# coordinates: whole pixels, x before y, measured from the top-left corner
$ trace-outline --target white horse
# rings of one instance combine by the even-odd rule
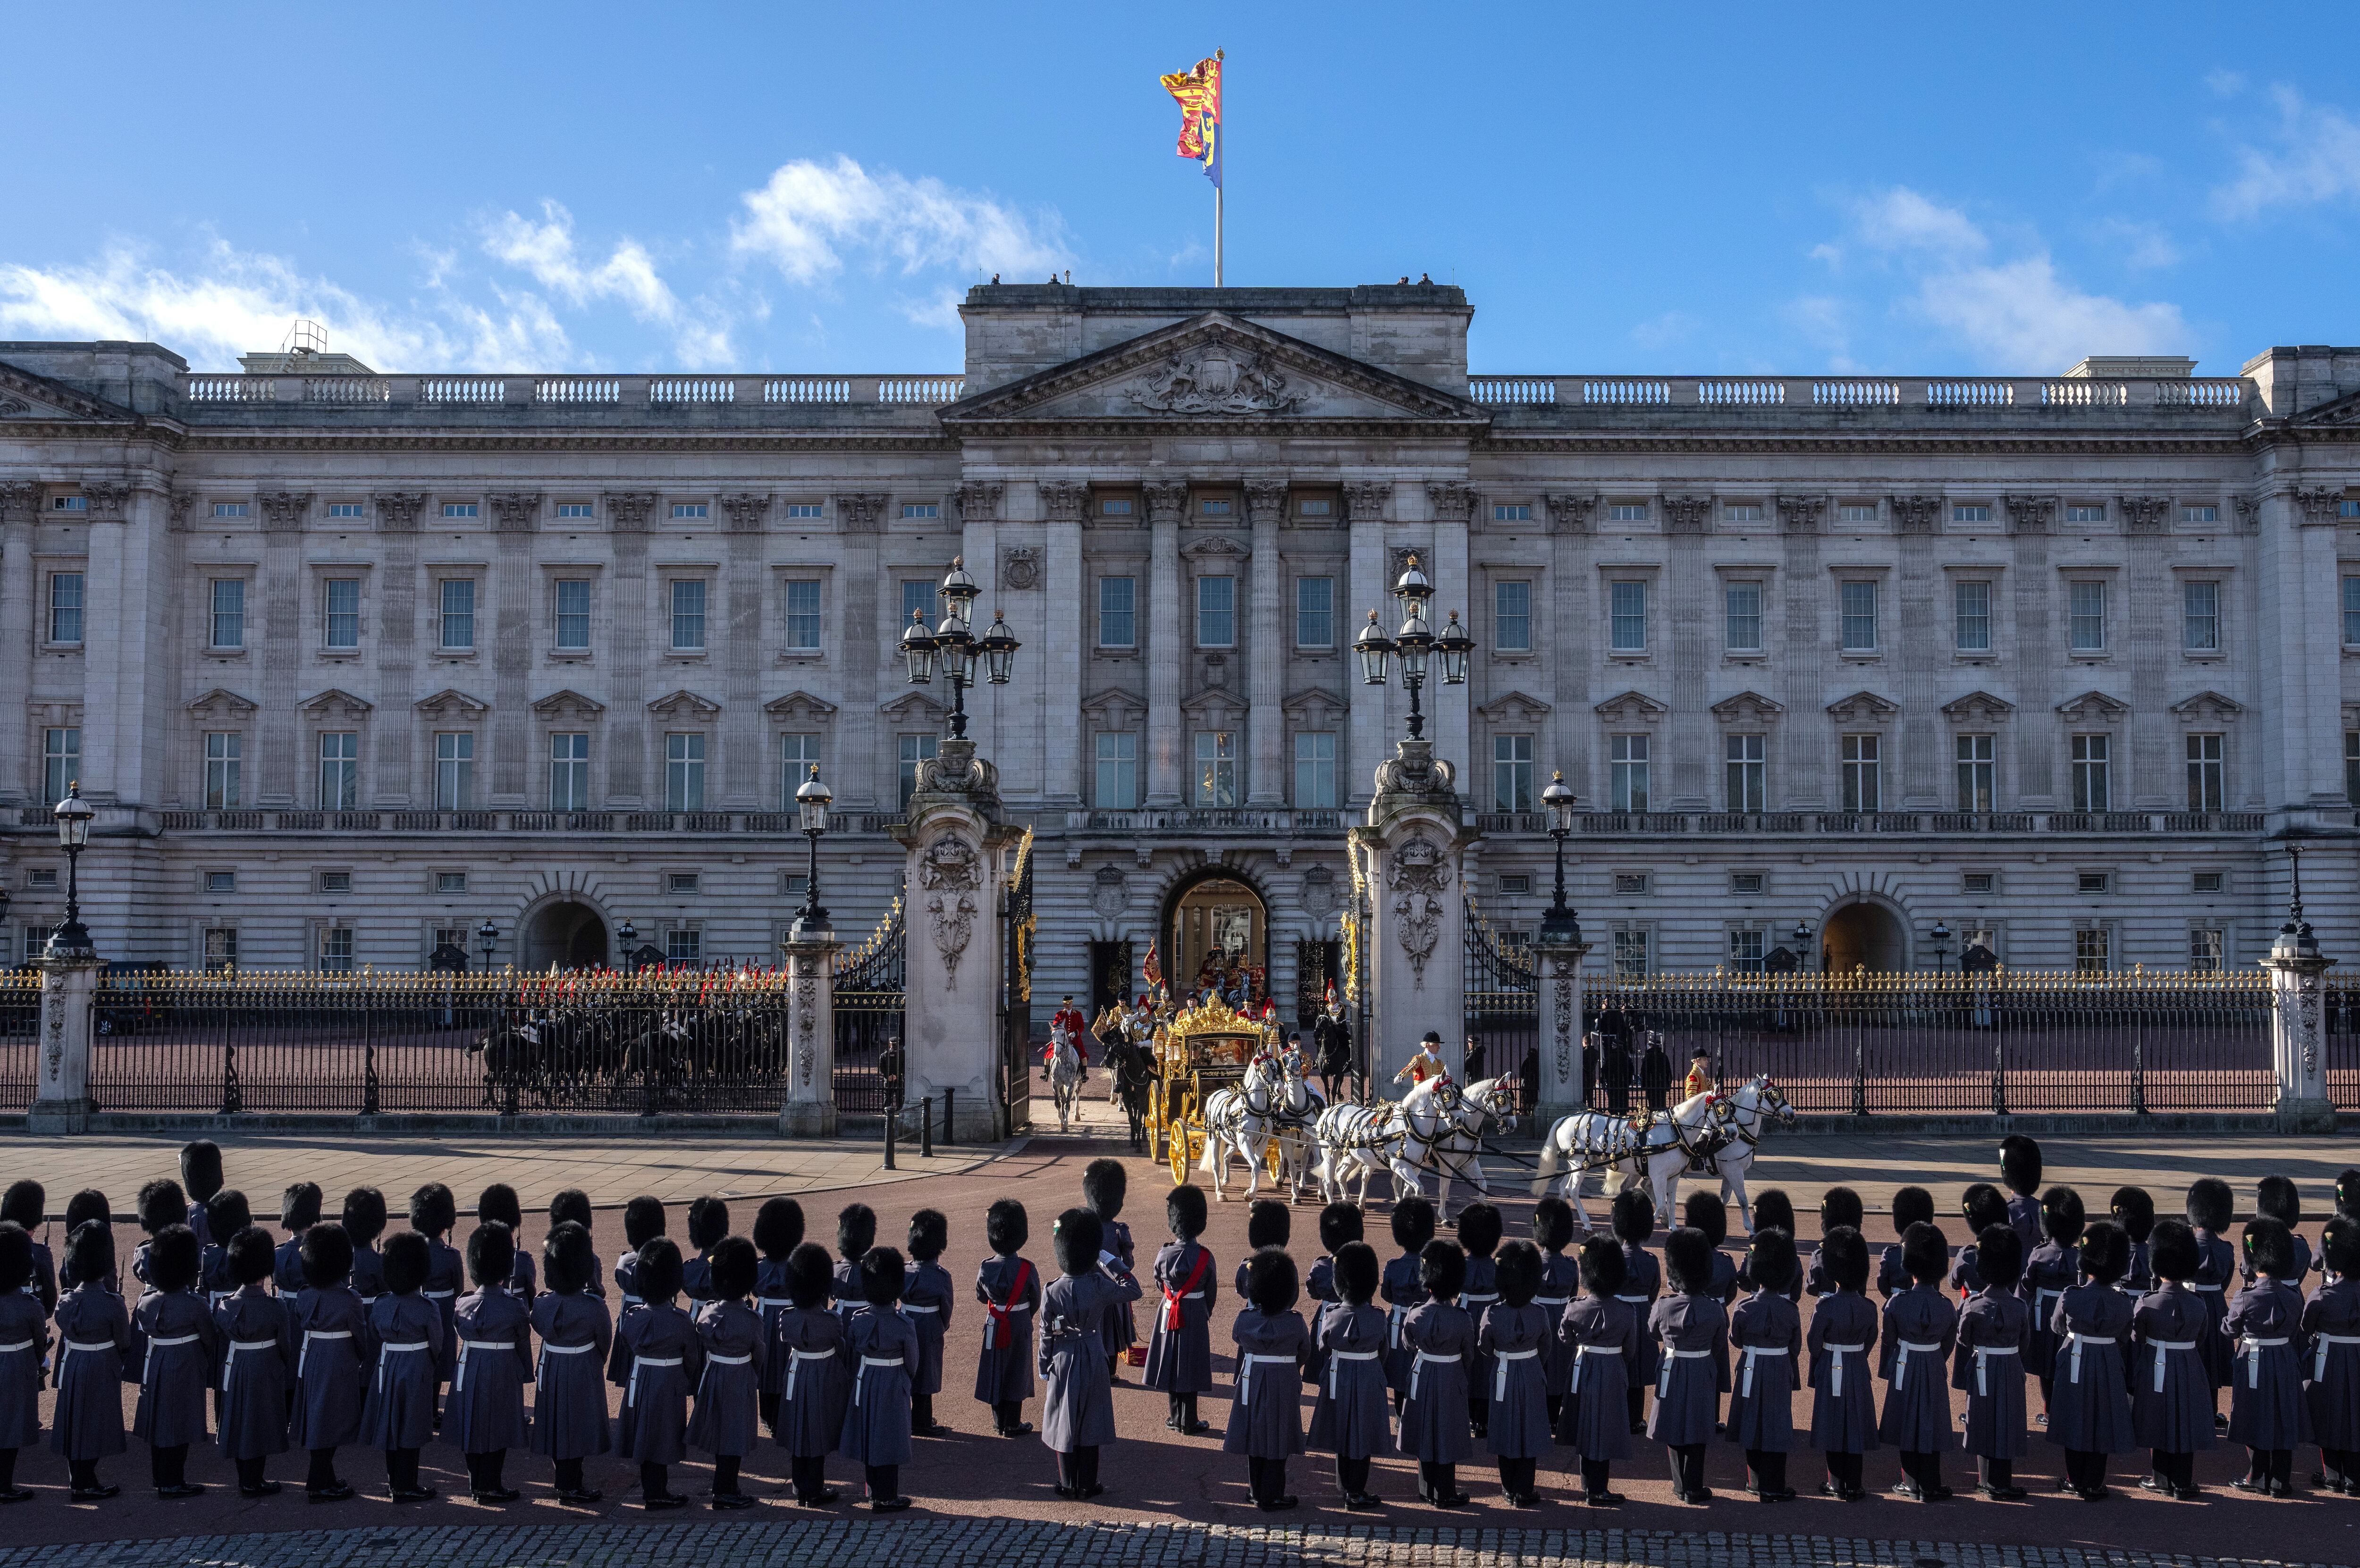
[[[1279,1151],[1278,1181],[1288,1184],[1293,1200],[1300,1203],[1306,1181],[1313,1179],[1317,1144],[1312,1128],[1327,1108],[1326,1100],[1303,1078],[1300,1058],[1291,1053],[1282,1059],[1283,1075],[1273,1107],[1273,1136],[1276,1138]]]
[[[1582,1228],[1590,1228],[1581,1192],[1584,1176],[1593,1169],[1608,1173],[1601,1192],[1609,1198],[1630,1180],[1644,1181],[1661,1217],[1673,1214],[1678,1180],[1693,1157],[1710,1155],[1729,1135],[1715,1107],[1719,1095],[1709,1090],[1681,1102],[1667,1113],[1647,1116],[1644,1121],[1606,1112],[1584,1111],[1559,1119],[1543,1140],[1537,1173],[1529,1189],[1535,1198],[1556,1193],[1572,1203]]]
[[[1061,1133],[1070,1131],[1071,1119],[1077,1107],[1084,1068],[1082,1059],[1070,1030],[1058,1029],[1052,1032],[1051,1048],[1050,1081],[1054,1105],[1059,1117]]]
[[[1335,1106],[1321,1115],[1316,1125],[1321,1156],[1317,1174],[1324,1201],[1344,1201],[1348,1185],[1359,1178],[1354,1201],[1365,1207],[1368,1179],[1381,1169],[1391,1174],[1395,1197],[1424,1194],[1419,1172],[1431,1170],[1439,1179],[1439,1208],[1446,1213],[1452,1179],[1465,1180],[1482,1194],[1489,1191],[1480,1160],[1481,1140],[1494,1124],[1508,1125],[1509,1089],[1503,1079],[1486,1079],[1464,1089],[1439,1077],[1418,1083],[1398,1104]]]
[[[1766,1073],[1759,1074],[1718,1102],[1715,1114],[1722,1123],[1724,1135],[1709,1157],[1712,1173],[1719,1177],[1724,1202],[1734,1197],[1748,1235],[1753,1234],[1754,1226],[1745,1179],[1756,1154],[1760,1137],[1773,1116],[1784,1127],[1792,1127],[1796,1112]]]
[[[1215,1202],[1226,1202],[1224,1184],[1229,1157],[1233,1153],[1245,1160],[1249,1172],[1249,1198],[1257,1192],[1269,1140],[1275,1127],[1276,1094],[1268,1065],[1259,1058],[1251,1062],[1238,1086],[1220,1089],[1208,1097],[1204,1108],[1205,1149],[1198,1168],[1213,1176]]]

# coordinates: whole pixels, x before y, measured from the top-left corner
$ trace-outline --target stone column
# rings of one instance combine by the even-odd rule
[[[1426,565],[1437,591],[1428,615],[1437,637],[1447,628],[1451,613],[1458,612],[1462,626],[1471,634],[1477,626],[1489,626],[1488,612],[1479,620],[1475,597],[1481,589],[1470,572],[1470,523],[1476,496],[1465,483],[1447,481],[1426,485],[1433,528],[1431,547]],[[1472,760],[1470,705],[1465,691],[1453,692],[1447,700],[1437,658],[1423,694],[1429,732],[1443,756]]]
[[[36,1096],[27,1117],[27,1131],[35,1135],[78,1136],[86,1133],[94,1105],[88,1093],[94,994],[103,962],[97,953],[85,950],[45,956],[36,962],[41,973],[40,1052]]]
[[[834,1095],[833,964],[840,946],[829,926],[807,926],[798,919],[781,947],[788,974],[788,1036],[790,1075],[787,1096],[780,1114],[779,1130],[782,1136],[823,1138],[836,1135],[839,1124]]]
[[[2302,918],[2297,849],[2289,916],[2263,964],[2269,973],[2273,996],[2272,1031],[2274,1066],[2278,1086],[2277,1112],[2282,1131],[2332,1135],[2337,1130],[2336,1110],[2326,1082],[2323,973],[2335,962],[2323,954],[2310,923]]]
[[[904,1048],[906,1099],[912,1102],[956,1090],[955,1136],[966,1142],[1001,1137],[997,1109],[1000,1034],[998,1000],[1004,964],[1000,864],[1003,848],[1018,835],[1004,822],[996,769],[977,757],[972,740],[944,739],[935,760],[921,764],[904,822],[894,833],[907,849]]]
[[[1398,625],[1389,590],[1383,515],[1395,488],[1390,480],[1347,483],[1343,493],[1349,528],[1349,569],[1338,611],[1337,625],[1348,695],[1348,743],[1341,761],[1343,776],[1356,782],[1344,804],[1357,809],[1370,800],[1357,781],[1371,778],[1383,759],[1383,739],[1393,686],[1371,687],[1364,683],[1350,643],[1361,631],[1367,612],[1375,608],[1389,637]]]
[[[142,575],[129,558],[125,485],[92,482],[82,485],[89,507],[86,517],[85,604],[106,616],[86,633],[82,694],[83,704],[81,781],[84,797],[103,806],[137,798],[123,795],[118,780],[123,730],[128,728],[136,738],[143,708],[136,699],[125,702],[125,692],[145,684],[148,629],[145,615],[124,616],[122,607],[145,601]]]
[[[1147,807],[1179,806],[1183,798],[1181,679],[1185,655],[1181,599],[1184,587],[1178,551],[1179,525],[1187,490],[1184,484],[1150,484],[1143,488],[1152,526],[1148,604],[1149,632],[1146,654],[1149,674]]]
[[[1539,1082],[1532,1131],[1544,1133],[1558,1118],[1582,1109],[1582,1023],[1585,1007],[1583,964],[1592,944],[1581,940],[1578,924],[1560,933],[1545,923],[1535,946],[1539,990]]]
[[[1083,753],[1084,728],[1080,708],[1086,691],[1087,619],[1086,615],[1083,536],[1088,491],[1085,483],[1044,480],[1038,486],[1045,520],[1043,560],[1032,568],[1036,580],[1045,585],[1043,646],[1037,655],[1043,676],[1042,720],[1045,723],[1044,759],[1040,798],[1052,808],[1082,806],[1089,760]]]
[[[1283,685],[1287,652],[1283,608],[1284,571],[1280,560],[1279,535],[1286,492],[1284,483],[1249,483],[1244,493],[1251,525],[1249,636],[1247,639],[1249,726],[1248,804],[1275,808],[1284,803],[1286,770],[1284,757]]]
[[[23,726],[38,646],[49,637],[46,624],[36,626],[38,578],[33,550],[41,488],[31,482],[0,485],[0,714],[10,714],[9,724]],[[0,803],[26,800],[25,768],[0,771]],[[93,605],[84,597],[85,645],[89,637]],[[16,729],[21,746],[25,729]]]
[[[1443,1058],[1455,1076],[1463,1073],[1465,897],[1462,876],[1465,855],[1479,835],[1464,825],[1453,767],[1434,757],[1431,741],[1404,740],[1395,757],[1379,767],[1365,822],[1352,830],[1353,842],[1366,852],[1371,874],[1369,972],[1372,981],[1367,1050],[1372,1090],[1393,1098],[1401,1092],[1392,1080],[1428,1030],[1440,1035]]]

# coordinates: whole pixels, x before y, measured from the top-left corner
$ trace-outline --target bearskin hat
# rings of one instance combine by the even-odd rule
[[[856,1203],[845,1206],[839,1213],[836,1232],[837,1256],[845,1261],[857,1262],[874,1247],[877,1227],[876,1213],[867,1204]]]
[[[1374,1297],[1381,1276],[1380,1265],[1374,1249],[1363,1241],[1347,1241],[1338,1247],[1334,1255],[1333,1279],[1338,1295],[1344,1301],[1355,1305],[1367,1305]]]
[[[333,1288],[348,1279],[354,1261],[354,1248],[349,1236],[339,1223],[326,1221],[307,1228],[300,1241],[299,1255],[305,1285],[316,1290]]]
[[[46,1192],[42,1183],[26,1178],[10,1183],[4,1194],[0,1194],[0,1219],[12,1221],[28,1232],[45,1221]]]
[[[666,1234],[668,1223],[664,1203],[659,1198],[646,1193],[628,1199],[624,1211],[625,1241],[633,1253],[644,1247],[647,1242]]]
[[[214,1193],[203,1205],[210,1235],[218,1246],[252,1225],[250,1206],[244,1192],[235,1189],[224,1189]]]
[[[159,1178],[145,1183],[138,1192],[137,1212],[140,1229],[151,1236],[158,1234],[168,1225],[186,1223],[188,1202],[180,1183],[170,1179]]]
[[[2144,1187],[2125,1186],[2117,1189],[2110,1200],[2110,1212],[2113,1218],[2125,1231],[2134,1244],[2147,1243],[2157,1222],[2156,1211],[2152,1196]]]
[[[198,1139],[186,1144],[180,1149],[179,1160],[182,1184],[192,1201],[202,1204],[224,1186],[223,1157],[219,1147],[210,1139]]]
[[[513,1274],[515,1251],[513,1234],[505,1222],[490,1219],[478,1224],[469,1236],[464,1255],[470,1280],[479,1288],[506,1285]]]
[[[432,1269],[432,1251],[425,1235],[415,1230],[394,1233],[384,1244],[384,1278],[387,1290],[394,1295],[408,1294],[421,1289]]]
[[[522,1212],[519,1196],[511,1185],[502,1182],[494,1182],[484,1188],[475,1210],[478,1222],[499,1223],[511,1232],[511,1237],[522,1228]]]
[[[792,1247],[787,1260],[787,1291],[789,1298],[799,1309],[814,1310],[825,1304],[832,1291],[834,1279],[833,1261],[825,1248],[816,1243],[804,1242]]]
[[[906,1266],[901,1254],[892,1247],[870,1247],[858,1260],[858,1274],[862,1299],[872,1307],[881,1309],[890,1307],[900,1300],[903,1284]]]
[[[241,1286],[255,1284],[270,1278],[275,1269],[275,1246],[268,1233],[257,1226],[248,1225],[231,1233],[227,1247],[227,1262],[231,1278]]]
[[[1519,1308],[1529,1305],[1538,1291],[1543,1274],[1543,1264],[1538,1247],[1529,1241],[1519,1239],[1503,1244],[1497,1253],[1495,1282],[1502,1299],[1507,1305]]]
[[[919,1261],[932,1261],[939,1258],[947,1246],[947,1219],[940,1211],[929,1208],[916,1211],[910,1218],[906,1235],[906,1248],[911,1258]]]
[[[649,1303],[667,1301],[677,1296],[683,1287],[683,1269],[679,1245],[665,1235],[650,1238],[638,1251],[635,1279],[639,1295]]]
[[[1324,1205],[1318,1217],[1318,1234],[1322,1250],[1333,1256],[1347,1243],[1364,1239],[1364,1217],[1360,1209],[1355,1204],[1338,1202]]]
[[[66,1251],[66,1267],[76,1280],[94,1283],[107,1279],[115,1270],[115,1252],[111,1227],[105,1223],[94,1219],[86,1221],[73,1230],[68,1237]]]
[[[1398,1200],[1390,1217],[1391,1233],[1395,1243],[1404,1253],[1421,1251],[1434,1236],[1437,1226],[1436,1212],[1431,1201],[1414,1195]]]
[[[167,1294],[186,1289],[197,1281],[202,1269],[202,1249],[192,1229],[182,1223],[161,1227],[155,1235],[149,1246],[147,1263],[148,1282],[154,1290]]]
[[[2069,1187],[2052,1186],[2041,1194],[2040,1229],[2043,1236],[2061,1247],[2070,1247],[2084,1234],[2087,1219],[2084,1204],[2078,1192]]]
[[[1858,1292],[1864,1290],[1869,1277],[1870,1259],[1866,1243],[1857,1229],[1850,1226],[1839,1226],[1824,1235],[1819,1251],[1819,1259],[1826,1275],[1840,1287]]]
[[[759,1269],[758,1254],[752,1243],[743,1236],[725,1236],[713,1248],[711,1258],[711,1286],[715,1298],[732,1301],[750,1296],[756,1288]]]
[[[68,1201],[65,1211],[65,1228],[69,1236],[83,1224],[94,1220],[112,1227],[113,1220],[109,1200],[104,1192],[92,1188],[80,1190]]]
[[[1646,1191],[1637,1186],[1625,1186],[1613,1199],[1611,1211],[1611,1222],[1613,1234],[1625,1244],[1643,1245],[1653,1236],[1655,1227],[1656,1214],[1654,1202]]]
[[[543,1276],[551,1291],[561,1294],[580,1293],[590,1286],[594,1255],[589,1229],[571,1219],[558,1221],[548,1232],[543,1247]]]
[[[2021,1134],[2010,1134],[2002,1138],[1999,1149],[1999,1161],[2003,1182],[2014,1193],[2029,1196],[2039,1187],[2043,1171],[2041,1149],[2035,1139]]]
[[[1571,1244],[1575,1226],[1572,1207],[1562,1198],[1550,1196],[1540,1199],[1535,1207],[1532,1217],[1532,1237],[1537,1245],[1553,1252],[1559,1252]]]
[[[1071,1277],[1081,1277],[1096,1272],[1104,1240],[1103,1221],[1090,1209],[1077,1207],[1063,1211],[1053,1223],[1054,1247],[1060,1272]]]
[[[2245,1256],[2249,1266],[2256,1273],[2266,1274],[2281,1282],[2289,1282],[2294,1268],[2295,1257],[2291,1233],[2283,1221],[2263,1214],[2249,1222],[2245,1228],[2243,1236]]]
[[[33,1277],[33,1256],[31,1239],[23,1227],[12,1219],[0,1219],[0,1295],[22,1292]]]
[[[570,1222],[581,1225],[586,1234],[593,1223],[591,1201],[585,1192],[576,1188],[563,1189],[552,1198],[548,1209],[548,1215],[552,1225]]]
[[[791,1197],[774,1197],[766,1201],[757,1212],[751,1239],[763,1257],[771,1259],[786,1258],[802,1244],[805,1232],[804,1214],[798,1202]]]
[[[431,1236],[443,1236],[456,1225],[456,1200],[449,1187],[442,1182],[430,1182],[418,1187],[410,1196],[408,1214],[410,1228]]]
[[[1820,1206],[1822,1231],[1841,1225],[1860,1228],[1864,1222],[1864,1203],[1855,1190],[1840,1185],[1829,1188],[1823,1195]]]
[[[1275,1199],[1263,1198],[1254,1200],[1250,1206],[1247,1227],[1247,1246],[1251,1249],[1285,1247],[1291,1238],[1291,1210],[1287,1203]]]
[[[692,1201],[687,1216],[688,1238],[691,1246],[702,1252],[708,1252],[730,1233],[730,1216],[727,1203],[717,1196],[705,1195]]]
[[[1202,1190],[1187,1185],[1174,1188],[1166,1199],[1167,1227],[1176,1238],[1192,1241],[1201,1235],[1206,1226],[1207,1214],[1207,1200]]]
[[[1756,1231],[1766,1228],[1785,1228],[1791,1236],[1795,1230],[1795,1213],[1790,1197],[1783,1189],[1770,1188],[1754,1196],[1753,1200],[1753,1224]]]
[[[2327,1270],[2344,1278],[2350,1278],[2360,1272],[2360,1220],[2340,1214],[2329,1221],[2322,1231],[2321,1247],[2322,1258]]]
[[[1979,1236],[1983,1231],[1994,1225],[2009,1224],[2006,1198],[1998,1187],[1989,1182],[1975,1182],[1966,1187],[1961,1196],[1961,1214],[1972,1234]]]
[[[2220,1233],[2226,1230],[2234,1219],[2234,1195],[2227,1182],[2216,1178],[2201,1178],[2189,1186],[2186,1201],[2186,1213],[2190,1223],[2197,1228]]]
[[[1797,1251],[1791,1236],[1782,1229],[1773,1228],[1756,1232],[1749,1246],[1748,1269],[1751,1279],[1757,1287],[1775,1294],[1784,1294],[1792,1289],[1799,1268]]]
[[[2337,1176],[2334,1186],[2334,1207],[2339,1214],[2360,1216],[2360,1169],[2347,1168]]]
[[[1002,1198],[993,1202],[987,1212],[985,1227],[988,1245],[997,1256],[1011,1256],[1022,1249],[1029,1240],[1029,1216],[1023,1204],[1015,1199]]]
[[[1627,1279],[1627,1262],[1620,1247],[1604,1236],[1592,1236],[1582,1243],[1579,1251],[1578,1267],[1582,1288],[1586,1292],[1601,1298],[1611,1296],[1619,1291]]]
[[[2182,1220],[2167,1217],[2154,1221],[2149,1239],[2150,1266],[2157,1278],[2172,1282],[2184,1282],[2192,1278],[2202,1267],[2202,1252],[2192,1229]]]
[[[387,1207],[382,1193],[376,1187],[356,1187],[347,1193],[342,1206],[340,1223],[356,1249],[373,1245],[384,1232],[387,1223]]]
[[[1979,1233],[1977,1238],[1977,1269],[1985,1285],[2005,1292],[2013,1290],[2022,1277],[2025,1257],[2022,1236],[2008,1223],[2001,1222],[1987,1226]]]
[[[1421,1285],[1429,1297],[1438,1300],[1453,1300],[1463,1291],[1466,1269],[1466,1255],[1460,1247],[1453,1242],[1437,1239],[1427,1241],[1419,1252],[1419,1276]]]
[[[1121,1161],[1102,1158],[1089,1161],[1083,1172],[1084,1204],[1103,1221],[1111,1221],[1120,1216],[1127,1195],[1127,1171]]]
[[[1249,1302],[1269,1318],[1292,1311],[1300,1296],[1300,1282],[1293,1258],[1284,1250],[1273,1246],[1256,1250],[1247,1260],[1244,1295]]]
[[[1665,1267],[1674,1290],[1690,1294],[1707,1294],[1712,1290],[1712,1247],[1702,1232],[1682,1225],[1668,1232],[1665,1243]]]
[[[1897,1188],[1892,1199],[1890,1214],[1896,1234],[1906,1233],[1911,1225],[1921,1223],[1933,1224],[1936,1219],[1936,1206],[1932,1193],[1925,1188],[1912,1185]]]
[[[282,1193],[279,1219],[281,1228],[293,1232],[301,1231],[321,1221],[323,1192],[317,1183],[300,1181],[287,1187]]]
[[[1689,1192],[1683,1201],[1683,1218],[1685,1225],[1704,1234],[1710,1244],[1717,1247],[1727,1238],[1728,1230],[1725,1203],[1717,1192],[1706,1189]]]
[[[2129,1240],[2120,1227],[2109,1220],[2089,1225],[2081,1235],[2079,1253],[2081,1271],[2092,1282],[2110,1285],[2120,1279],[2127,1270],[2129,1259]]]
[[[2277,1220],[2289,1227],[2300,1225],[2302,1217],[2301,1204],[2298,1189],[2293,1180],[2282,1175],[2273,1175],[2261,1178],[2256,1186],[2256,1214]]]
[[[1930,1221],[1916,1221],[1902,1233],[1903,1266],[1913,1281],[1919,1284],[1939,1284],[1950,1271],[1950,1258],[1947,1241],[1940,1228]]]
[[[1471,1258],[1491,1257],[1499,1246],[1503,1231],[1503,1222],[1500,1211],[1486,1202],[1478,1201],[1470,1204],[1460,1212],[1457,1221],[1458,1237],[1461,1245]]]

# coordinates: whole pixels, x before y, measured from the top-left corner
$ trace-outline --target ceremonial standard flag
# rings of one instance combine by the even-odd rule
[[[1216,56],[1199,60],[1190,71],[1162,75],[1162,84],[1178,103],[1183,112],[1183,123],[1176,148],[1178,156],[1197,160],[1217,190],[1222,183],[1221,145],[1221,86],[1222,57],[1218,51]]]

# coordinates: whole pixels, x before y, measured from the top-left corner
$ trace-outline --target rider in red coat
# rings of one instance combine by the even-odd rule
[[[1062,997],[1060,1008],[1053,1015],[1051,1022],[1051,1042],[1043,1049],[1044,1073],[1054,1064],[1056,1037],[1062,1029],[1071,1039],[1083,1067],[1083,1076],[1086,1081],[1089,1057],[1087,1045],[1088,1038],[1087,1020],[1076,1007],[1071,994]]]

